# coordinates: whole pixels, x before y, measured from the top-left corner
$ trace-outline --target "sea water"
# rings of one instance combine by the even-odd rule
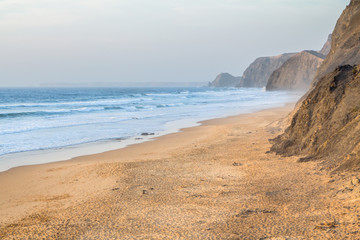
[[[45,162],[52,160],[61,160],[48,155],[46,160],[39,161],[41,153],[47,153],[67,149],[72,149],[92,143],[100,143],[104,146],[94,151],[99,152],[121,147],[128,140],[145,140],[152,136],[158,136],[166,133],[175,132],[182,128],[196,125],[199,121],[250,112],[268,108],[281,106],[285,103],[295,101],[300,95],[281,91],[267,92],[262,89],[252,88],[243,89],[231,88],[209,88],[202,88],[0,88],[0,172],[19,165],[27,165]],[[64,157],[69,158],[79,154],[72,153]],[[26,160],[26,156],[35,155],[36,156]],[[89,150],[81,153],[95,153]]]

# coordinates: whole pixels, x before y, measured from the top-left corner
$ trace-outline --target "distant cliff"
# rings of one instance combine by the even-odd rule
[[[273,72],[277,69],[286,61],[296,53],[287,53],[282,55],[267,57],[262,57],[258,58],[252,63],[249,66],[244,72],[241,81],[242,82],[236,86],[239,87],[265,87],[270,76]]]
[[[268,81],[266,86],[266,90],[307,90],[309,87],[316,73],[318,68],[324,60],[325,56],[318,52],[314,51],[302,51],[289,59],[280,67],[271,74]]]
[[[360,170],[360,65],[352,66],[360,63],[360,0],[351,0],[350,4],[346,7],[338,21],[332,35],[332,40],[330,52],[320,67],[312,84],[311,90],[304,96],[292,118],[291,124],[285,131],[285,133],[272,140],[273,144],[271,150],[279,154],[287,156],[296,155],[306,156],[301,161],[317,160],[318,159],[323,160],[323,166],[331,169],[348,170]],[[349,63],[352,65],[338,66],[345,63]]]
[[[329,34],[328,38],[326,42],[323,47],[319,52],[320,53],[323,55],[327,56],[329,53],[331,49],[332,34]]]
[[[234,87],[238,84],[240,83],[241,77],[235,77],[228,73],[222,73],[218,75],[217,76],[209,85],[211,87]]]

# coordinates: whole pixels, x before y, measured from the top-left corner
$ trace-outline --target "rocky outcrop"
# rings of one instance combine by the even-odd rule
[[[347,65],[336,68],[333,72],[329,73],[319,80],[317,84],[307,96],[294,116],[290,126],[283,134],[272,140],[274,144],[270,150],[279,154],[287,156],[298,155],[306,155],[299,161],[307,161],[311,160],[322,159],[325,167],[343,170],[348,169],[360,169],[360,66],[354,66]]]
[[[240,83],[241,77],[235,77],[228,73],[222,73],[218,75],[217,76],[215,80],[214,80],[210,83],[209,84],[210,87],[234,87]]]
[[[307,90],[313,80],[318,68],[324,60],[325,56],[319,52],[313,51],[302,51],[289,59],[280,67],[271,74],[268,81],[266,86],[266,90]]]
[[[318,70],[313,85],[326,74],[333,71],[337,66],[349,64],[352,65],[360,63],[360,0],[351,0],[350,4],[346,8],[343,12],[338,21],[332,34],[331,50],[327,57],[323,63]]]
[[[282,65],[286,61],[296,53],[287,53],[282,55],[267,57],[262,57],[258,58],[244,71],[243,76],[241,80],[241,83],[236,86],[238,87],[265,87],[269,78],[272,73]]]
[[[327,56],[329,53],[331,49],[332,34],[329,34],[328,38],[326,42],[323,47],[319,52],[320,53],[323,55]]]

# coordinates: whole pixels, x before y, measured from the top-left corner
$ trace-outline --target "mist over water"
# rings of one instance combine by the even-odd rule
[[[166,130],[166,126],[176,121],[185,121],[189,124],[202,120],[221,117],[263,109],[282,105],[283,103],[296,100],[298,95],[286,92],[266,92],[261,89],[225,89],[203,88],[56,88],[1,88],[0,93],[0,155],[37,150],[61,148],[86,143],[101,141],[125,139],[147,133],[160,133]]]

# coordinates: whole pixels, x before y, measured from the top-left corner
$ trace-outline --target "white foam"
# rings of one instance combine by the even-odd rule
[[[69,114],[61,115],[27,116],[23,118],[0,119],[0,165],[0,169],[22,165],[42,163],[42,153],[61,155],[61,159],[57,158],[45,158],[55,160],[62,160],[79,155],[77,146],[98,146],[93,148],[100,152],[110,149],[117,148],[129,144],[124,142],[130,141],[143,132],[153,132],[159,135],[177,131],[181,128],[197,125],[197,121],[251,112],[262,109],[279,106],[286,102],[295,101],[301,95],[282,92],[265,92],[260,89],[224,89],[220,90],[171,92],[167,93],[146,93],[150,98],[141,94],[135,94],[133,99],[120,99],[74,102],[65,108],[57,103],[47,103],[40,104],[42,109],[49,111],[61,111],[72,109]],[[129,140],[119,142],[108,139],[128,138]],[[111,109],[104,109],[113,106],[118,106],[121,108]],[[24,103],[29,105],[29,109],[34,108],[30,103]],[[95,153],[91,150],[88,154]],[[107,148],[99,147],[107,145]],[[87,151],[83,150],[80,155]],[[70,154],[61,154],[66,152]]]

